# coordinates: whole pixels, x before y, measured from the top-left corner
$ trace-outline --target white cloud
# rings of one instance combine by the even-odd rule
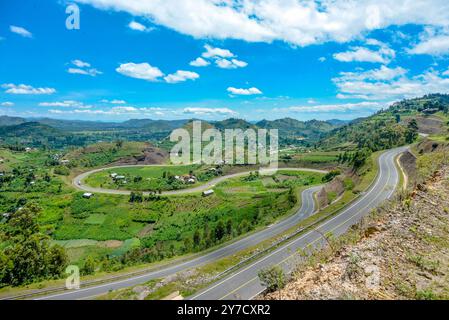
[[[227,91],[234,95],[258,95],[263,93],[258,89],[259,88],[252,87],[248,89],[244,89],[240,88],[229,87],[228,89],[227,87]]]
[[[377,47],[373,49],[362,47],[352,47],[351,50],[345,52],[337,53],[333,55],[334,59],[343,62],[367,62],[387,64],[391,62],[395,57],[396,54],[395,51],[385,44],[375,39],[368,39],[365,41],[366,45]]]
[[[136,31],[147,32],[149,32],[153,30],[153,28],[150,28],[140,23],[135,21],[131,21],[128,25],[129,28]]]
[[[73,74],[88,75],[94,77],[102,74],[102,72],[94,68],[90,68],[91,64],[78,59],[70,61],[72,62],[70,63],[76,67],[76,68],[71,67],[67,69],[67,73]]]
[[[213,47],[209,45],[205,45],[204,47],[206,51],[202,53],[202,57],[200,57],[195,60],[190,62],[190,65],[198,67],[208,66],[210,63],[207,59],[214,60],[217,67],[224,69],[233,69],[246,67],[248,64],[247,62],[236,59],[237,56],[229,50],[220,48]]]
[[[168,83],[174,83],[183,82],[189,80],[195,80],[199,78],[200,77],[197,73],[189,71],[177,70],[174,74],[170,74],[163,78]]]
[[[317,60],[320,62],[325,62],[326,61],[326,57],[321,57]]]
[[[230,51],[227,49],[216,48],[209,45],[205,45],[204,48],[207,50],[201,55],[205,58],[219,58],[217,57],[224,58],[230,58],[234,57],[234,54]]]
[[[119,73],[129,77],[151,81],[158,81],[160,77],[163,77],[164,75],[160,69],[156,67],[154,67],[147,63],[126,63],[121,65],[115,70]]]
[[[86,70],[77,68],[69,68],[68,67],[67,72],[71,74],[75,74],[88,75],[94,77],[98,75],[102,74],[102,72],[96,69],[90,69]]]
[[[3,84],[2,87],[6,89],[5,93],[12,94],[16,94],[29,95],[33,94],[37,95],[48,94],[52,94],[56,92],[57,91],[53,88],[49,88],[45,87],[35,88],[29,85],[21,84],[18,85],[14,84]]]
[[[400,67],[391,69],[384,66],[379,69],[364,71],[341,73],[339,77],[332,79],[339,91],[338,98],[343,99],[353,98],[371,100],[390,100],[408,98],[438,92],[445,93],[449,93],[449,77],[446,77],[444,73],[431,69],[421,74],[409,77],[406,70]]]
[[[248,65],[246,62],[235,59],[230,60],[224,59],[218,59],[217,61],[216,59],[216,64],[219,68],[226,69],[233,69],[246,67]]]
[[[238,113],[228,108],[207,108],[195,107],[191,107],[189,108],[185,108],[183,109],[183,113],[187,114],[204,115],[235,115]]]
[[[5,101],[7,102],[2,102],[0,105],[6,107],[10,107],[14,106],[14,103],[13,102]]]
[[[194,60],[189,63],[191,66],[200,67],[204,67],[209,65],[211,63],[206,60],[200,57],[198,57],[198,58]]]
[[[16,26],[11,25],[10,27],[10,31],[19,35],[23,37],[32,38],[32,33],[27,30],[26,29],[22,27]]]
[[[117,99],[112,100],[102,99],[104,100],[99,101],[103,103],[116,104],[122,104],[122,105],[126,104],[126,101],[125,100],[121,100]]]
[[[88,109],[93,107],[89,105],[85,105],[81,102],[76,101],[72,100],[64,100],[66,101],[46,102],[42,102],[38,104],[39,106],[46,107],[60,107],[77,108]]]
[[[277,108],[273,109],[273,112],[278,112],[283,113],[287,112],[300,113],[333,113],[337,112],[360,111],[375,111],[380,109],[386,105],[376,102],[361,102],[359,103],[335,104],[322,105],[308,106],[294,106],[286,108]]]
[[[88,63],[78,59],[76,59],[71,61],[72,64],[79,68],[91,67],[92,66]]]
[[[424,39],[414,47],[408,50],[409,53],[418,55],[421,54],[425,54],[437,56],[449,54],[449,35],[437,35]]]
[[[49,113],[56,114],[81,114],[96,115],[117,116],[128,115],[137,117],[141,116],[158,115],[164,115],[165,109],[152,107],[150,108],[138,108],[131,106],[120,106],[107,109],[100,109],[80,108],[72,110],[68,110],[54,109],[48,110]]]
[[[155,23],[197,38],[232,39],[238,39],[253,42],[270,42],[278,40],[295,45],[303,46],[330,41],[347,42],[355,39],[372,30],[395,25],[399,26],[408,24],[449,26],[449,3],[445,0],[428,0],[418,1],[400,0],[396,1],[386,0],[367,0],[363,1],[343,0],[303,1],[288,0],[284,1],[274,0],[237,1],[197,0],[133,1],[127,0],[77,0],[77,2],[90,4],[100,9],[107,10],[124,11],[134,16],[145,17]]]

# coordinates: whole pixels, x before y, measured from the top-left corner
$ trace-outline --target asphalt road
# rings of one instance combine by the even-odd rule
[[[399,175],[393,159],[407,148],[403,147],[387,151],[379,157],[379,173],[374,183],[367,192],[356,201],[333,218],[322,223],[316,230],[308,232],[295,239],[256,261],[214,284],[191,298],[192,299],[251,299],[261,292],[263,288],[258,279],[257,274],[259,270],[279,263],[287,272],[293,269],[297,250],[309,247],[313,248],[321,246],[325,240],[322,235],[331,232],[336,236],[343,234],[350,226],[356,223],[372,209],[379,205],[393,194],[399,181]],[[88,299],[105,293],[109,291],[137,285],[156,278],[161,278],[215,261],[257,244],[295,226],[298,222],[314,213],[315,209],[313,198],[313,193],[319,190],[319,186],[305,190],[302,194],[302,205],[297,213],[282,221],[237,241],[211,252],[187,261],[167,266],[163,269],[117,281],[91,287],[82,288],[78,290],[71,290],[38,298],[39,300],[46,299],[73,300],[78,299]]]
[[[380,170],[375,182],[367,192],[360,198],[333,218],[324,222],[316,229],[304,234],[253,263],[237,271],[229,276],[190,298],[191,299],[211,300],[234,299],[252,299],[264,290],[257,276],[259,270],[275,265],[281,266],[287,273],[292,271],[301,258],[297,252],[309,248],[318,248],[325,243],[324,235],[330,233],[334,236],[338,236],[347,231],[350,227],[358,222],[373,209],[392,196],[399,181],[399,175],[394,160],[396,156],[406,150],[406,146],[387,151],[379,157],[379,166]]]
[[[94,193],[128,195],[132,192],[127,190],[103,189],[105,188],[92,187],[84,184],[84,181],[89,175],[106,170],[122,168],[127,167],[136,167],[135,165],[128,165],[126,166],[122,166],[108,167],[97,169],[92,170],[81,174],[74,178],[72,182],[73,186],[78,189],[84,191]],[[185,189],[176,190],[170,191],[165,191],[160,194],[165,195],[179,195],[200,192],[213,188],[217,184],[225,180],[229,179],[243,176],[247,175],[251,172],[255,172],[252,170],[218,177],[198,186]],[[305,168],[279,168],[279,170],[300,171],[323,173],[327,173],[327,171],[315,169]],[[137,167],[140,167],[163,166],[165,165],[138,165]],[[144,192],[143,195],[148,195],[150,192]]]
[[[184,262],[169,265],[163,269],[146,273],[142,275],[132,277],[122,280],[111,282],[96,286],[83,288],[76,290],[69,290],[59,293],[37,298],[37,300],[52,299],[64,300],[85,299],[91,298],[106,293],[111,290],[115,290],[133,286],[146,282],[152,279],[166,277],[175,273],[200,266],[220,259],[231,255],[258,244],[263,241],[271,238],[293,227],[300,221],[315,213],[315,203],[312,195],[322,187],[320,186],[315,186],[301,192],[302,201],[300,209],[294,214],[283,220],[268,227],[218,249]]]

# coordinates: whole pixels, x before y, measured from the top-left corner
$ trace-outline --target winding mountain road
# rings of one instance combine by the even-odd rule
[[[132,192],[128,190],[105,189],[105,188],[94,187],[84,184],[85,179],[92,174],[107,170],[124,168],[129,167],[149,167],[166,166],[164,165],[128,165],[126,166],[119,166],[96,169],[83,173],[74,178],[72,182],[73,186],[78,189],[86,192],[108,194],[128,195]],[[201,192],[212,188],[216,185],[228,179],[230,179],[245,176],[255,171],[253,169],[252,171],[248,171],[236,173],[218,177],[204,183],[198,186],[189,188],[162,192],[161,195],[180,195]],[[279,168],[279,170],[313,172],[326,174],[328,171],[306,168],[287,168]],[[150,192],[143,192],[144,195],[148,195]]]
[[[395,158],[407,149],[406,147],[401,147],[384,152],[378,159],[379,165],[379,173],[374,183],[365,194],[334,217],[324,222],[314,230],[309,231],[251,264],[225,278],[199,293],[191,297],[191,299],[211,300],[234,299],[251,299],[261,293],[264,289],[259,280],[257,275],[259,270],[275,265],[279,265],[287,272],[291,272],[301,258],[297,251],[309,248],[317,249],[321,247],[327,242],[323,236],[330,233],[334,236],[339,236],[346,232],[350,227],[358,222],[373,209],[392,196],[399,182],[399,174],[395,164]]]
[[[322,223],[314,230],[307,232],[245,267],[240,269],[190,298],[193,299],[250,299],[262,292],[263,288],[258,279],[257,274],[259,270],[277,264],[289,271],[293,269],[297,250],[309,247],[314,248],[320,248],[325,242],[323,235],[330,232],[335,236],[341,235],[351,226],[356,223],[373,209],[392,196],[399,181],[399,176],[394,160],[396,156],[405,151],[407,147],[402,147],[387,151],[378,158],[379,168],[378,176],[367,192],[360,197],[348,207],[344,209],[336,216]],[[88,299],[106,293],[111,290],[116,290],[141,284],[152,279],[161,278],[215,261],[243,250],[281,233],[297,225],[298,222],[314,213],[315,209],[313,194],[320,189],[320,185],[303,191],[301,208],[293,215],[273,225],[239,240],[213,251],[184,262],[171,264],[160,270],[150,271],[142,275],[130,277],[126,279],[74,290],[68,290],[60,293],[44,296],[37,299],[57,299],[61,300]]]

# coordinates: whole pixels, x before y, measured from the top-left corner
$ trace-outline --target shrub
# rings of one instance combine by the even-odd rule
[[[274,266],[267,269],[263,269],[259,271],[258,276],[263,286],[265,286],[268,292],[272,292],[282,288],[284,287],[286,282],[285,280],[285,276],[284,272],[282,268],[278,266]]]

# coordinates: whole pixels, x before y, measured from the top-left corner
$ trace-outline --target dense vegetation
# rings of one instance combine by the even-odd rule
[[[329,132],[316,146],[326,149],[345,150],[352,150],[366,148],[373,152],[411,143],[417,138],[419,127],[417,121],[421,117],[424,119],[434,117],[431,115],[440,113],[446,116],[449,106],[449,95],[435,94],[418,98],[406,100],[396,103],[385,110],[381,110],[372,116],[362,119],[358,119],[347,125]]]
[[[63,248],[57,245],[50,245],[50,237],[40,232],[37,220],[40,209],[37,205],[31,203],[19,209],[8,219],[6,224],[0,229],[0,238],[2,241],[0,248],[0,287],[7,284],[16,285],[26,284],[35,281],[60,277],[67,265],[68,259],[66,254]]]
[[[20,265],[13,259],[18,259],[12,248],[19,248],[16,244],[33,245],[32,239],[39,239],[41,255],[32,255],[40,265],[46,266],[47,261],[57,261],[58,251],[61,268],[67,263],[79,265],[83,274],[88,274],[101,270],[106,271],[117,270],[131,264],[155,261],[186,253],[200,251],[265,225],[286,214],[297,204],[297,188],[322,182],[322,174],[282,171],[274,177],[261,177],[255,174],[246,177],[227,180],[214,188],[215,194],[205,198],[200,194],[172,197],[166,197],[158,195],[144,196],[138,192],[128,196],[95,194],[92,199],[86,199],[65,182],[65,176],[60,174],[62,169],[71,170],[65,166],[53,165],[55,155],[52,151],[36,150],[28,152],[0,149],[0,157],[4,160],[0,165],[0,228],[4,234],[0,247],[2,251],[2,282],[15,285],[57,277],[62,269],[54,269],[50,262],[41,273],[33,271],[36,264],[27,261],[28,269],[20,274],[35,274],[32,278],[25,276],[15,282],[11,280],[12,273],[11,265]],[[15,217],[19,218],[23,214],[30,215],[28,208],[36,208],[40,210],[33,210],[33,230],[38,234],[27,242],[22,238],[13,238],[9,232]],[[68,258],[63,259],[64,250]]]
[[[167,120],[133,119],[120,123],[97,122],[91,121],[49,119],[27,119],[16,117],[0,116],[0,145],[7,146],[18,146],[58,148],[85,146],[97,142],[103,141],[112,142],[117,140],[134,141],[149,141],[159,144],[164,147],[169,148],[173,145],[167,142],[167,138],[172,130],[185,126],[188,127],[192,120]],[[227,120],[205,123],[205,127],[214,127],[220,130],[238,128],[244,130],[250,128],[279,129],[280,141],[281,145],[293,144],[298,145],[309,145],[317,140],[322,134],[342,125],[341,121],[319,121],[315,120],[304,122],[288,118],[272,121],[263,120],[254,125],[244,120],[231,118]]]

